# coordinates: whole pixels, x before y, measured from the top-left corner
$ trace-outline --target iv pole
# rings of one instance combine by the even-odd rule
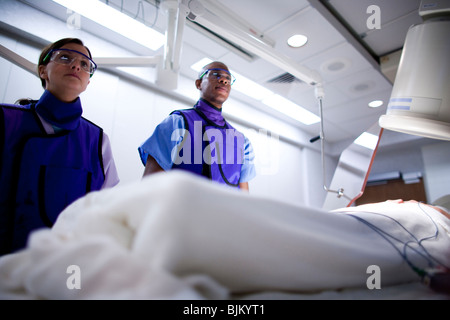
[[[319,105],[320,121],[320,129],[321,151],[322,170],[323,178],[323,187],[326,192],[336,193],[338,198],[343,197],[351,201],[352,199],[348,197],[348,196],[344,194],[344,190],[342,187],[337,190],[333,190],[328,188],[326,184],[326,178],[325,155],[325,140],[324,131],[323,108],[323,102],[322,102],[324,95],[324,91],[321,83],[317,83],[315,86],[315,95],[318,100]]]

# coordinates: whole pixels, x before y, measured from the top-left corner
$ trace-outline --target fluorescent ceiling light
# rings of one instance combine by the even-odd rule
[[[364,132],[356,139],[355,139],[354,143],[367,148],[373,150],[375,149],[378,142],[378,139],[379,137],[373,134],[367,133],[369,132]]]
[[[201,71],[203,67],[212,62],[214,61],[208,58],[204,58],[199,61],[192,65],[191,64],[191,69],[196,70],[194,71],[199,72]]]
[[[241,75],[234,72],[230,72],[236,77],[236,81],[233,85],[233,89],[242,93],[256,100],[263,100],[274,94],[273,92],[260,85],[253,81]]]
[[[262,103],[263,103],[272,108],[287,115],[292,118],[305,124],[305,125],[309,125],[320,122],[320,118],[313,113],[299,106],[287,99],[279,95],[275,94],[263,100]]]
[[[122,35],[155,51],[159,49],[165,42],[165,36],[151,28],[147,27],[146,25],[111,7],[102,2],[95,0],[52,0],[55,2],[113,31]]]

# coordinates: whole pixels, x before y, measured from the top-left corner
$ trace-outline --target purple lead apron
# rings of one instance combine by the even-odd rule
[[[21,107],[9,105],[1,105],[0,112],[0,150],[2,154],[0,168],[0,254],[12,252],[25,246],[29,233],[36,229],[44,227],[51,227],[62,210],[74,201],[92,190],[99,190],[102,186],[105,178],[104,174],[102,154],[102,129],[82,117],[76,129],[51,135],[46,134],[37,115],[33,106]]]
[[[183,169],[203,176],[220,183],[239,188],[241,169],[244,157],[244,136],[227,122],[222,126],[216,124],[210,120],[198,109],[192,108],[193,109],[179,110],[172,112],[183,116],[186,130],[183,139],[178,148],[173,167],[175,169]]]

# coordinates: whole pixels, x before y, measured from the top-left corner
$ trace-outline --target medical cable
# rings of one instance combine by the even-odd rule
[[[417,267],[408,259],[406,249],[408,247],[424,258],[428,263],[430,267],[433,266],[432,261],[428,258],[422,253],[418,250],[408,245],[408,243],[413,241],[404,242],[390,234],[366,220],[358,216],[351,214],[347,214],[356,219],[364,224],[370,228],[377,233],[387,241],[399,254],[412,269],[422,277],[425,273],[424,271]],[[396,241],[403,245],[403,250],[400,250],[390,238]],[[399,222],[392,218],[388,216],[381,214],[378,215],[384,216],[393,220],[397,223],[403,228],[403,226]],[[377,214],[379,213],[369,212],[368,213]],[[405,231],[409,232],[405,228]]]
[[[450,270],[450,268],[444,265],[445,264],[441,262],[429,254],[421,244],[422,241],[429,240],[433,238],[436,239],[439,235],[439,231],[438,227],[436,223],[428,213],[423,209],[421,205],[423,203],[419,202],[418,201],[418,206],[421,210],[430,220],[433,224],[435,228],[436,231],[434,235],[427,237],[422,238],[418,243],[425,251],[429,256],[431,258],[438,264]]]
[[[421,210],[430,220],[432,222],[436,232],[432,235],[419,239],[402,225],[399,221],[389,216],[380,213],[372,212],[369,213],[382,216],[392,220],[409,234],[415,241],[411,241],[403,242],[400,240],[389,234],[380,228],[373,225],[372,226],[377,229],[389,236],[395,240],[403,244],[403,252],[402,257],[404,257],[406,261],[408,261],[407,256],[407,249],[409,248],[417,253],[426,259],[431,266],[433,266],[432,260],[437,264],[444,266],[444,264],[435,258],[423,247],[422,242],[426,240],[437,239],[439,234],[439,230],[435,222],[429,215],[420,205],[420,203],[417,204]],[[417,244],[425,253],[423,254],[418,250],[411,246],[410,244]],[[427,255],[429,257],[427,258],[423,255]],[[362,218],[359,219],[363,220]]]
[[[366,225],[367,226],[378,234],[393,246],[393,247],[414,272],[418,274],[423,283],[432,289],[439,292],[450,293],[450,268],[431,255],[421,243],[424,241],[438,238],[439,230],[435,222],[429,214],[421,207],[420,202],[418,205],[422,212],[430,219],[434,226],[435,230],[434,234],[419,239],[397,220],[389,216],[380,213],[363,211],[366,213],[382,216],[392,220],[410,235],[415,241],[410,240],[406,242],[401,240],[365,219],[350,213],[353,211],[342,211],[345,213]],[[428,262],[428,268],[420,268],[413,264],[407,256],[407,250],[408,248],[414,251]],[[391,239],[403,244],[403,250],[400,250]],[[413,244],[417,244],[423,251],[423,253],[419,250],[411,246]]]

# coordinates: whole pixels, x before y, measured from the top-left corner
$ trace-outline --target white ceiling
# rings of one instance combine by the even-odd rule
[[[325,95],[323,103],[325,137],[329,144],[352,140],[378,121],[379,116],[385,113],[392,88],[392,83],[382,71],[380,61],[386,61],[388,54],[401,50],[409,27],[413,24],[422,22],[417,12],[421,0],[219,0],[200,0],[202,1],[217,1],[260,31],[264,38],[273,41],[275,50],[301,65],[318,72],[322,76]],[[313,87],[303,82],[297,81],[289,83],[268,83],[271,80],[287,72],[257,56],[249,57],[226,45],[223,41],[207,32],[200,32],[198,27],[188,20],[184,31],[180,73],[195,80],[196,74],[189,66],[205,57],[225,62],[231,70],[245,76],[317,114],[319,110]],[[162,11],[155,8],[155,0],[110,0],[105,2],[124,11],[160,31],[164,32],[167,26],[166,17]],[[132,50],[139,55],[153,55],[162,53],[162,49],[156,53],[114,35],[94,24],[83,22],[83,28],[107,38]],[[320,129],[319,124],[307,126],[290,119],[235,91],[233,96],[296,126],[313,137],[318,136]],[[49,0],[23,0],[25,2],[62,19],[66,19],[68,13]],[[366,12],[367,8],[374,4],[380,7],[381,29],[369,30],[366,23],[371,14]],[[304,47],[293,49],[286,44],[288,37],[298,33],[308,35],[308,42]],[[368,103],[373,100],[384,100],[384,105],[378,109],[369,108]]]

